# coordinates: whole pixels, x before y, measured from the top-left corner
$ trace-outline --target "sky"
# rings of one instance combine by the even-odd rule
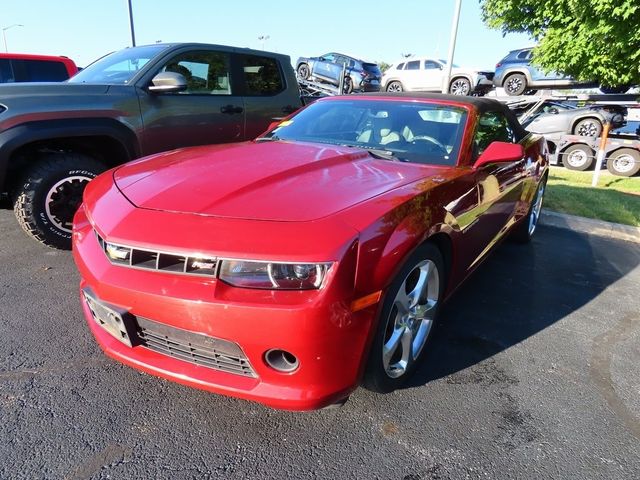
[[[427,55],[446,59],[455,0],[405,0],[401,1],[325,0],[315,1],[265,0],[132,0],[136,45],[164,42],[202,42],[262,49],[263,43],[257,37],[268,36],[263,49],[290,55],[293,63],[300,56],[315,56],[334,51],[345,53],[370,61],[393,63],[401,58],[402,54]],[[69,56],[82,68],[105,54],[131,45],[127,0],[0,0],[0,30],[18,23],[5,31],[9,52],[61,55]],[[510,50],[531,45],[532,41],[525,35],[511,33],[505,37],[498,31],[488,29],[481,21],[479,0],[463,0],[454,62],[463,66],[491,68]]]

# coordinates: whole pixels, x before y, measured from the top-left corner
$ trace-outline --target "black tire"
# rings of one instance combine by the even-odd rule
[[[471,85],[470,81],[466,78],[462,77],[457,77],[459,78],[454,78],[451,82],[449,86],[449,93],[453,95],[468,96],[472,93]]]
[[[516,96],[523,95],[528,88],[526,76],[520,73],[513,73],[506,77],[503,83],[503,87],[507,95],[512,96]]]
[[[353,81],[350,76],[345,76],[343,83],[343,94],[349,94],[353,93],[354,89]]]
[[[434,244],[426,243],[415,250],[409,257],[387,289],[377,323],[377,329],[368,358],[362,383],[365,388],[380,393],[386,393],[397,389],[413,374],[425,352],[439,314],[446,281],[446,273],[442,254]],[[428,310],[430,319],[426,328],[426,319],[418,320],[415,324],[404,316],[400,318],[396,304],[396,300],[402,287],[407,298],[406,287],[421,278],[422,268],[432,268],[426,276],[425,290],[418,297],[418,304],[422,299],[425,305],[429,305],[429,298],[436,299],[432,309]],[[413,331],[413,327],[417,327],[407,352],[405,352],[400,340],[409,330]],[[383,347],[391,342],[395,335],[397,347],[388,355],[386,367],[383,358]],[[419,341],[417,354],[409,353],[412,358],[407,364],[404,370],[395,366],[400,365],[405,354],[414,350],[414,341]],[[437,283],[437,294],[429,289]],[[400,328],[398,322],[409,322]],[[395,334],[400,331],[404,332],[399,337]],[[401,348],[400,358],[395,357]],[[423,327],[422,336],[417,336]],[[391,364],[395,358],[395,363]]]
[[[574,126],[572,132],[572,134],[587,137],[591,137],[598,138],[602,132],[603,127],[601,121],[598,119],[593,117],[590,117],[579,120]]]
[[[640,152],[637,150],[628,148],[624,148],[616,151],[607,158],[607,170],[614,175],[628,177],[636,175],[640,170]]]
[[[403,92],[404,90],[402,83],[399,81],[392,81],[387,84],[386,89],[387,92],[392,92],[396,93]]]
[[[310,77],[310,71],[309,67],[307,63],[301,63],[297,68],[297,73],[299,78],[303,80],[308,80]]]
[[[82,193],[87,183],[106,169],[101,163],[86,155],[74,153],[60,153],[46,155],[28,171],[15,192],[13,202],[14,212],[19,223],[25,232],[40,242],[48,246],[61,249],[71,249],[71,220],[82,200]]]
[[[514,229],[511,235],[511,239],[518,243],[524,244],[530,242],[537,229],[537,225],[541,214],[541,210],[547,183],[547,177],[545,176],[539,183],[534,197],[531,204],[527,215]]]
[[[584,144],[575,144],[566,149],[561,156],[564,167],[570,170],[583,171],[589,170],[593,167],[595,160],[595,152],[588,146]]]

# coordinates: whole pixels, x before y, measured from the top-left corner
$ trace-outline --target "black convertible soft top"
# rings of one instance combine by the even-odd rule
[[[401,92],[397,93],[385,92],[377,93],[363,93],[354,95],[378,98],[380,97],[393,98],[414,98],[428,100],[433,100],[448,101],[472,105],[480,114],[486,112],[493,112],[497,111],[503,113],[507,118],[514,129],[517,138],[520,140],[529,134],[522,126],[513,112],[504,104],[496,100],[485,97],[476,97],[433,93],[411,92]]]

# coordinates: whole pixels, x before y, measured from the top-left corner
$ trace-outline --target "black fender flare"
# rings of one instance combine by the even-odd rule
[[[20,148],[33,142],[66,138],[94,136],[103,136],[112,138],[121,144],[128,157],[128,160],[141,157],[141,148],[137,137],[134,131],[115,119],[103,118],[75,118],[71,119],[62,119],[28,122],[14,126],[0,133],[0,190],[3,190],[10,159],[14,152]]]

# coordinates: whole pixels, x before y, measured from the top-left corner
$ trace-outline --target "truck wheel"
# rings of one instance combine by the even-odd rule
[[[615,151],[607,160],[607,170],[614,175],[628,177],[636,175],[640,170],[640,152],[633,149],[626,148]]]
[[[308,64],[304,63],[301,63],[297,68],[297,73],[299,78],[303,80],[305,80],[309,79],[310,75],[310,70]]]
[[[567,169],[571,170],[584,171],[589,169],[593,166],[594,160],[594,152],[589,146],[582,144],[577,144],[569,147],[567,150],[563,152],[561,156],[563,164]]]
[[[454,79],[450,84],[449,89],[449,93],[454,95],[458,95],[465,96],[470,95],[471,91],[471,84],[468,79],[459,77]]]
[[[386,90],[388,92],[403,92],[403,88],[402,84],[398,81],[392,81],[387,85]]]
[[[576,123],[573,129],[573,134],[576,135],[590,137],[599,137],[602,131],[602,123],[596,118],[585,118]]]
[[[508,96],[518,96],[523,94],[527,89],[527,81],[525,75],[519,73],[515,73],[508,76],[503,83],[503,87]]]
[[[19,223],[26,233],[47,246],[63,249],[71,249],[72,219],[82,200],[83,191],[87,183],[105,170],[104,166],[89,156],[75,153],[49,154],[34,165],[26,174],[14,195],[14,212]]]

